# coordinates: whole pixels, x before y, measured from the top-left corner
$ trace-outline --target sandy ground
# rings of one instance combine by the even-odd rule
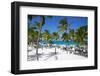
[[[82,59],[86,59],[86,57],[81,56],[73,54],[72,52],[70,55],[70,53],[63,50],[59,48],[56,48],[56,50],[57,54],[55,56],[55,48],[43,48],[42,50],[40,47],[38,51],[39,55],[39,61],[46,61],[50,60],[48,61],[55,60],[69,60]],[[28,52],[28,61],[32,61],[32,60],[36,61],[36,49],[31,50],[33,51]]]

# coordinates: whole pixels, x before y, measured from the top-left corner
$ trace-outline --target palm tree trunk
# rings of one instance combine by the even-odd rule
[[[39,60],[38,54],[38,50],[40,37],[41,32],[42,28],[42,27],[45,23],[45,17],[44,16],[40,17],[43,19],[41,20],[42,22],[41,26],[40,26],[38,35],[37,42],[36,52],[37,60]]]
[[[44,47],[42,42],[42,49],[43,51],[43,47]],[[41,39],[41,41],[42,41],[42,40]]]
[[[48,39],[46,39],[47,45],[46,46],[46,50],[48,47]]]
[[[55,47],[55,55],[56,53],[56,45]]]
[[[38,60],[39,60],[38,53],[39,43],[39,39],[41,30],[39,30],[37,41],[36,53],[37,59]]]

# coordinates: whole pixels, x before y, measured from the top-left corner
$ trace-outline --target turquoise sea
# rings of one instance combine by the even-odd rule
[[[73,41],[52,41],[52,44],[61,45],[77,45],[79,44]],[[47,44],[47,42],[45,41],[40,41],[41,44]]]

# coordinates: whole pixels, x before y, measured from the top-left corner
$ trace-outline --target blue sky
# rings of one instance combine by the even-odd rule
[[[52,16],[54,17],[50,18],[45,17],[45,21],[46,19],[44,26],[42,28],[42,32],[45,30],[49,30],[50,33],[55,32],[59,31],[58,30],[58,28],[57,28],[59,25],[59,21],[64,18],[66,18],[68,22],[68,24],[71,24],[71,28],[76,30],[77,28],[81,26],[88,25],[88,17],[84,17],[72,16]],[[35,17],[32,17],[32,19],[30,22],[28,19],[28,21],[30,25],[27,26],[32,26],[35,22],[36,21],[40,21],[41,19],[41,17],[39,16]]]

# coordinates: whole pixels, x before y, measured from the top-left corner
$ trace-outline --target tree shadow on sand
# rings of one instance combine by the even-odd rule
[[[33,55],[28,55],[27,61],[28,59],[28,61],[32,61],[35,60],[33,61],[37,60],[37,55],[35,54]],[[41,58],[43,54],[44,53],[38,53],[38,57]]]
[[[56,57],[54,57],[56,61],[58,59],[56,55],[59,53],[54,54],[56,53],[54,52],[49,52],[51,53],[47,54],[46,59],[43,60],[45,61],[54,56]]]
[[[54,56],[54,59],[57,60],[59,58],[56,56],[58,53],[55,54],[55,52],[51,52],[47,54],[42,53],[38,53],[39,60],[41,61],[41,59],[44,59],[42,61],[45,61]],[[37,55],[35,54],[33,55],[28,55],[28,56],[27,60],[30,61],[36,61],[37,59]]]

